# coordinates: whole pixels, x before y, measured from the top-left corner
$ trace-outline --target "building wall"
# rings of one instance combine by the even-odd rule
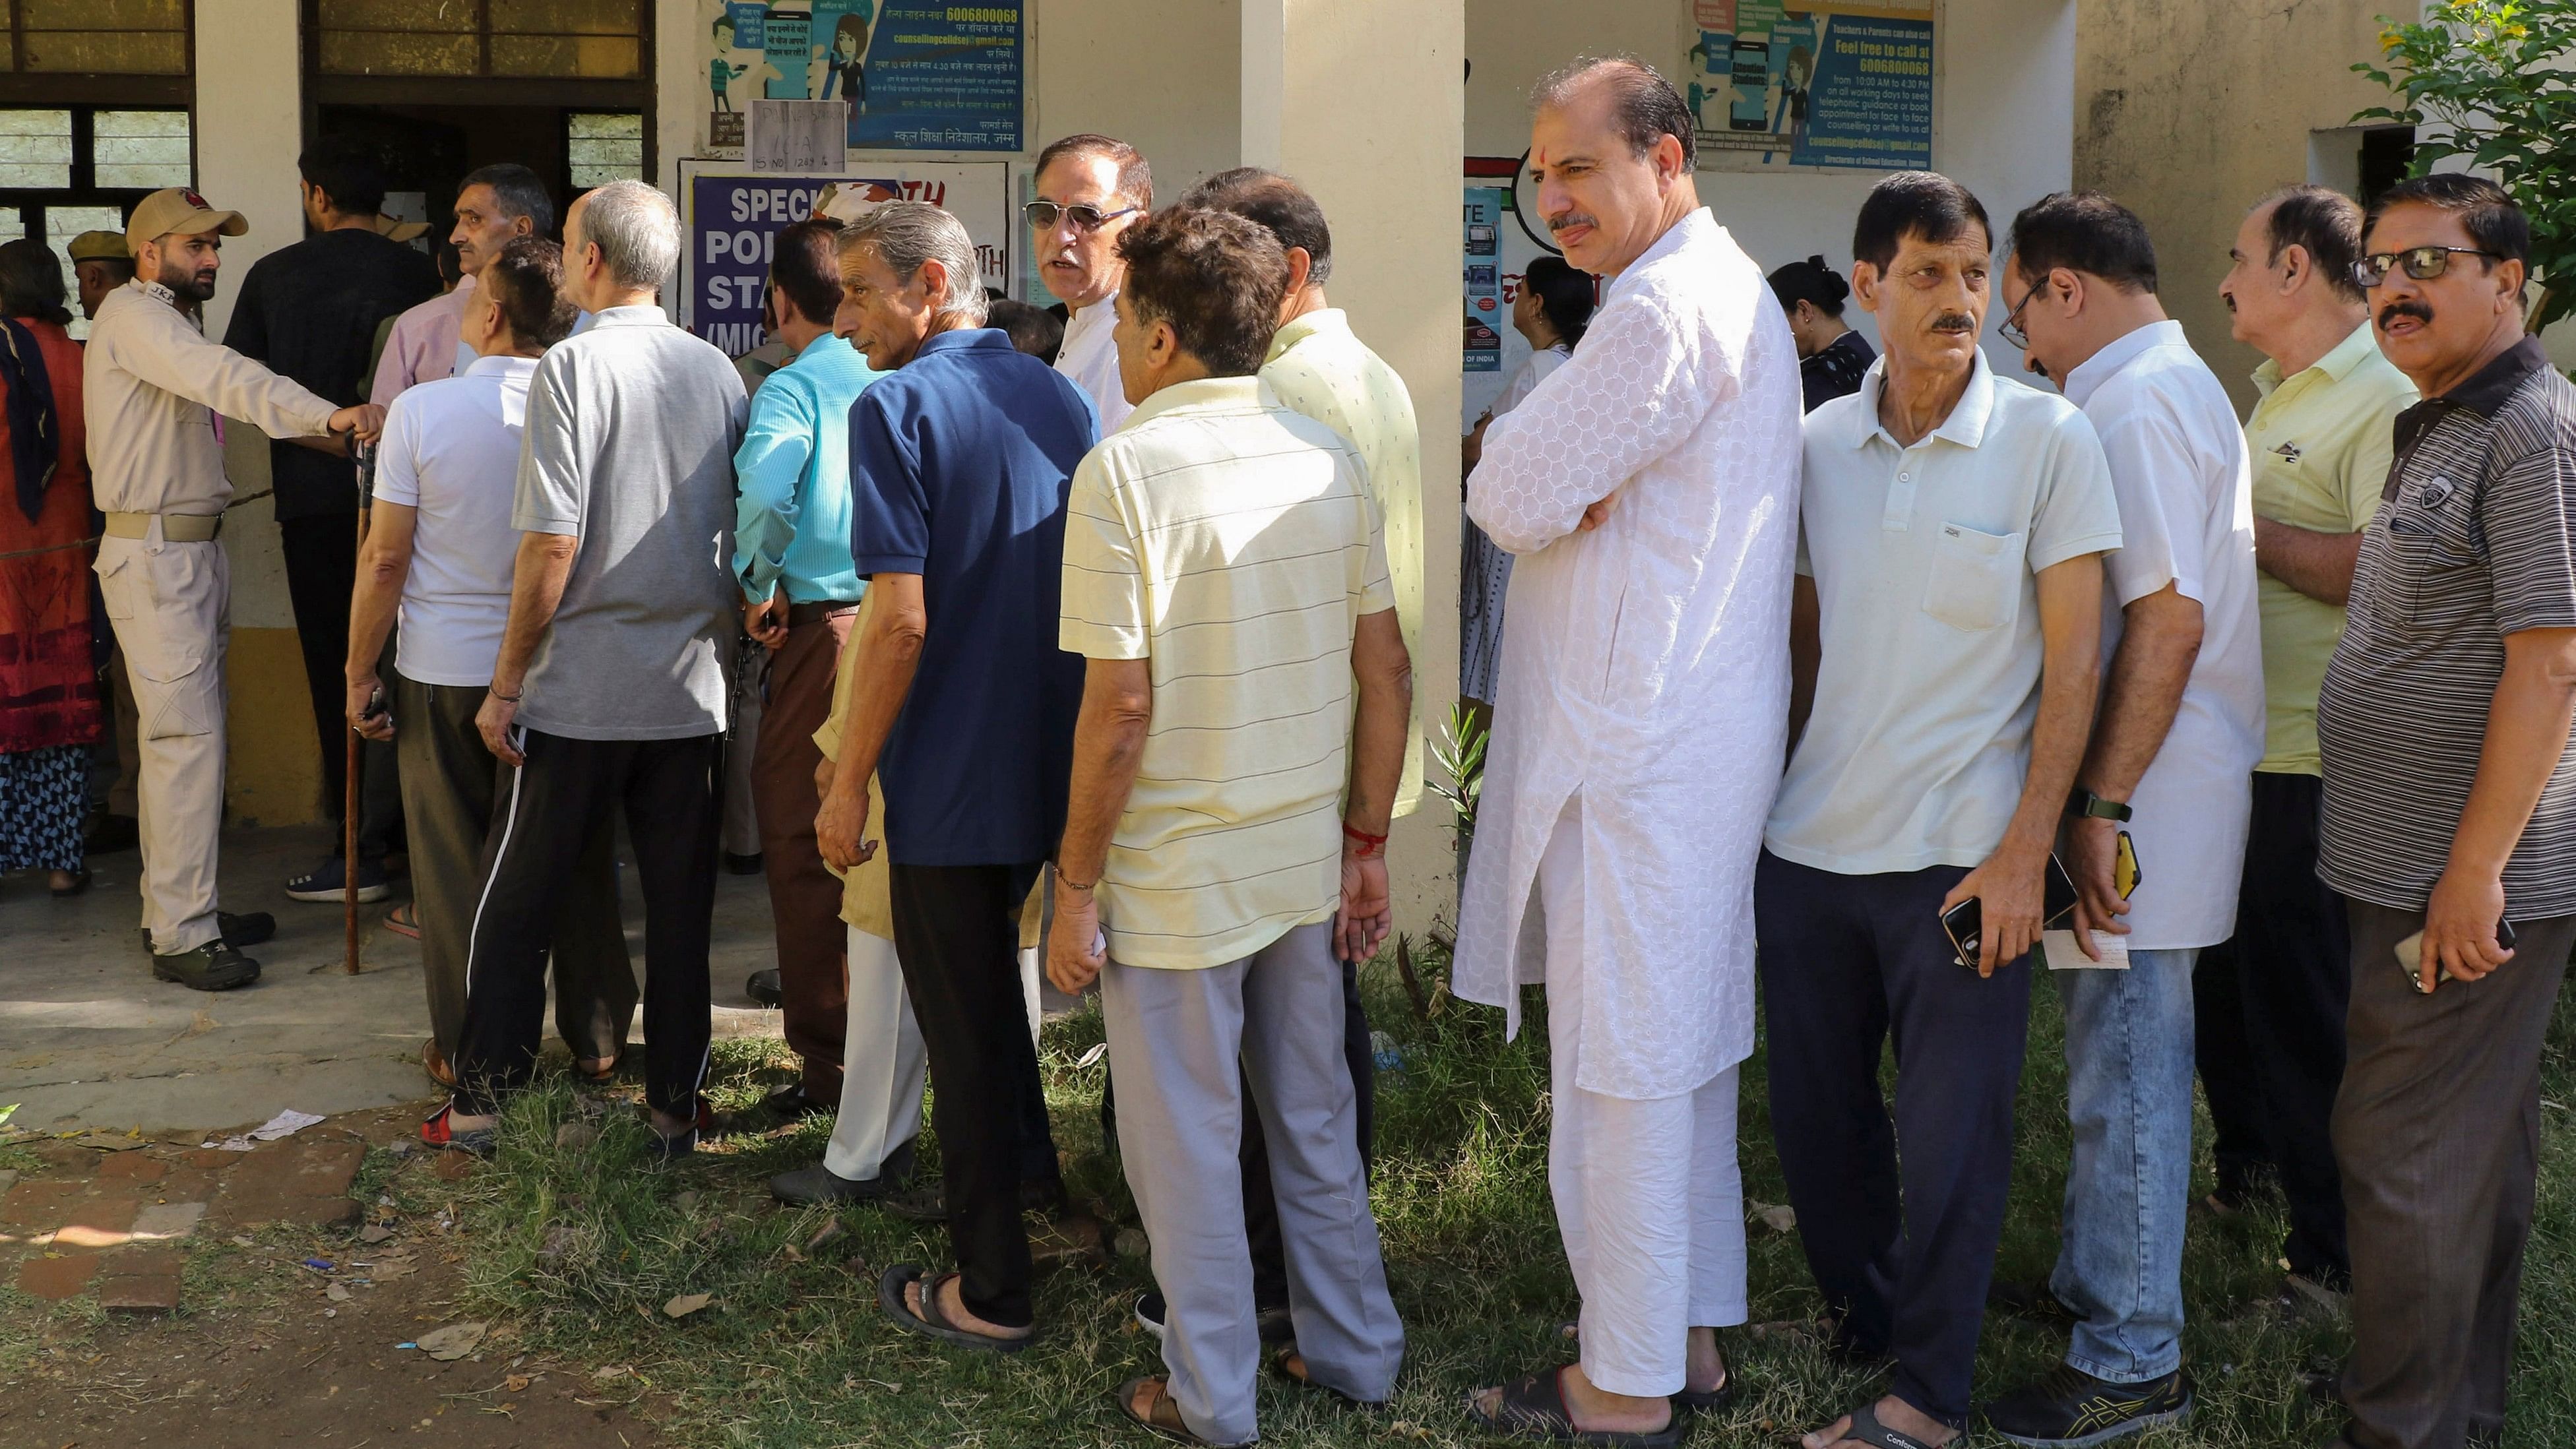
[[[2204,0],[2086,0],[2078,29],[2074,74],[2078,103],[2074,169],[2079,184],[2108,191],[2142,215],[2157,244],[2161,298],[2245,410],[2255,399],[2249,376],[2260,355],[2229,337],[2229,315],[2216,294],[2237,228],[2250,205],[2278,186],[2312,181],[2352,188],[2357,135],[2345,129],[2356,111],[2385,102],[2387,92],[2347,67],[2377,57],[2381,15],[2414,19],[2421,6],[2408,0],[2309,0],[2289,6],[2208,3]]]

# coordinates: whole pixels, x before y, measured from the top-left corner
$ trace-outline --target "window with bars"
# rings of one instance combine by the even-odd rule
[[[0,42],[6,63],[0,70],[25,74],[102,74],[182,76],[190,72],[191,0],[6,0],[8,27]]]
[[[313,0],[314,70],[324,75],[642,80],[645,75],[644,32],[650,9],[642,0]]]
[[[575,194],[618,179],[645,179],[643,117],[637,113],[568,112],[566,116],[567,154],[570,184]]]

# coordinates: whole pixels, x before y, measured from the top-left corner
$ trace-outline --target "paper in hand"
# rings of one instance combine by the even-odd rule
[[[2129,949],[2126,936],[2101,931],[2091,932],[2091,939],[2100,956],[2098,961],[2086,955],[2073,929],[2054,929],[2042,931],[2041,948],[2046,965],[2052,970],[2083,970],[2087,969],[2124,970],[2129,968]]]

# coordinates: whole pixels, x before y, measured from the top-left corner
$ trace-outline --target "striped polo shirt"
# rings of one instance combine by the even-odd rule
[[[2359,554],[2343,636],[2332,654],[2319,698],[2318,723],[2325,788],[2320,876],[2347,896],[2395,909],[2422,909],[2442,872],[2477,769],[2491,701],[2502,674],[2505,636],[2529,629],[2576,627],[2576,389],[2550,366],[2539,340],[2527,338],[2457,388],[2400,413],[2395,424],[2396,458]],[[2576,752],[2563,753],[2502,875],[2509,919],[2532,920],[2576,913]]]
[[[1153,394],[1083,460],[1073,479],[1065,534],[1060,647],[1090,658],[1149,661],[1153,710],[1136,777],[1097,888],[1110,957],[1128,967],[1212,968],[1252,955],[1298,926],[1330,920],[1340,898],[1341,815],[1354,706],[1350,651],[1358,618],[1395,607],[1380,522],[1355,451],[1330,428],[1293,410],[1254,376],[1177,383]]]

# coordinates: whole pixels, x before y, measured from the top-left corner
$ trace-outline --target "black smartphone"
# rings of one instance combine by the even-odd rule
[[[1981,901],[1973,897],[1957,904],[1941,914],[1940,923],[1953,943],[1958,963],[1972,970],[1976,968],[1981,940]],[[2044,871],[2043,926],[2054,927],[2072,912],[2078,902],[2078,892],[2053,851],[2047,859]]]

